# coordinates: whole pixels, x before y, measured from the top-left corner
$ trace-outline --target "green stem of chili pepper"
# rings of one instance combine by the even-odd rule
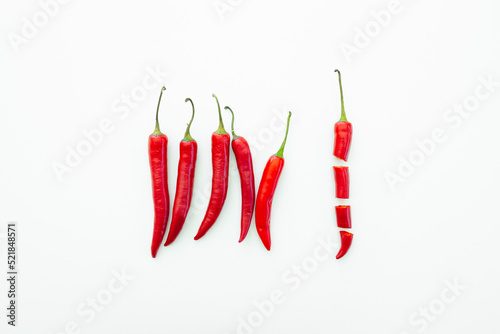
[[[224,110],[225,109],[230,111],[232,115],[231,130],[233,136],[233,140],[240,138],[240,136],[236,135],[234,131],[234,114],[230,107],[226,106],[225,106]]]
[[[285,137],[280,148],[276,154],[275,155],[281,158],[283,158],[283,155],[285,146],[287,139],[289,129],[290,119],[292,114],[290,111],[288,117],[287,121],[287,125]]]
[[[217,130],[214,132],[217,134],[227,134],[226,130],[224,128],[223,120],[221,115],[221,111],[219,101],[216,95],[214,94],[211,95],[216,99],[218,107],[219,119],[219,126]]]
[[[187,125],[186,132],[185,130],[185,135],[182,141],[192,141],[194,140],[190,134],[190,128],[194,118],[195,114],[195,109],[193,101],[189,98],[187,98],[186,97],[185,102],[190,102],[192,106],[192,116],[190,121]]]
[[[154,136],[162,135],[162,133],[160,130],[160,128],[158,118],[160,104],[163,92],[166,89],[164,85],[161,90],[157,107],[156,116],[156,123],[154,132],[151,134]]]
[[[339,83],[341,99],[341,116],[339,122],[348,122],[346,116],[344,105],[343,92],[341,78],[341,74],[339,70],[335,68],[335,72],[339,73],[338,74]]]

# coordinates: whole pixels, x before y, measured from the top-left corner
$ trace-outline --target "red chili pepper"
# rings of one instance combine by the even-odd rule
[[[353,235],[354,234],[344,231],[340,231],[341,242],[341,246],[339,251],[337,255],[336,254],[336,259],[339,259],[343,257],[348,251],[352,243]]]
[[[335,206],[337,220],[337,224],[339,228],[351,228],[351,214],[350,205],[338,205],[340,206]]]
[[[255,216],[257,231],[263,243],[267,250],[270,250],[271,245],[270,228],[270,224],[271,210],[274,193],[280,177],[284,164],[283,152],[284,150],[288,134],[291,112],[289,112],[285,137],[281,146],[277,153],[270,157],[264,169],[257,196]]]
[[[151,248],[152,256],[154,259],[161,244],[166,230],[169,214],[169,195],[168,188],[167,165],[167,150],[168,140],[167,136],[160,131],[158,119],[158,115],[161,98],[165,87],[162,87],[158,103],[156,114],[156,124],[154,132],[149,136],[148,147],[150,166],[152,178],[153,197],[155,214],[154,217],[154,228]]]
[[[180,152],[176,190],[171,224],[165,245],[166,246],[172,243],[176,239],[182,228],[186,219],[190,206],[192,198],[196,163],[197,157],[197,143],[190,134],[190,128],[195,115],[195,110],[194,105],[191,99],[187,98],[184,102],[190,102],[192,106],[192,116],[190,122],[188,123],[184,138],[180,143]]]
[[[231,128],[233,137],[231,144],[235,156],[240,177],[242,198],[241,229],[239,242],[242,242],[245,238],[248,232],[251,222],[255,205],[255,185],[252,158],[250,148],[248,142],[242,137],[235,134],[234,129],[234,113],[228,106],[224,107],[231,112],[232,116]]]
[[[349,171],[348,167],[342,166],[335,166],[333,167],[336,186],[336,196],[337,198],[348,199],[349,197]]]
[[[340,71],[336,69],[335,72],[338,72],[339,84],[340,88],[341,100],[341,117],[339,121],[335,123],[334,130],[334,150],[333,155],[338,158],[347,161],[349,151],[351,142],[352,132],[352,123],[348,122],[346,116],[344,106],[343,94]]]
[[[218,107],[219,117],[219,127],[212,135],[212,165],[213,169],[212,182],[212,192],[207,210],[198,232],[194,239],[197,240],[204,236],[207,231],[211,228],[217,219],[221,211],[227,195],[229,166],[229,147],[230,137],[224,128],[219,102],[215,94],[211,95],[216,99]]]

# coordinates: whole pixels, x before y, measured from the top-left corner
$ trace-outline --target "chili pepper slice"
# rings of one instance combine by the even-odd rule
[[[340,206],[335,206],[336,215],[337,219],[337,226],[340,228],[351,228],[351,209],[350,205],[338,205]]]
[[[212,189],[208,207],[205,215],[197,234],[193,239],[197,240],[204,236],[207,231],[211,228],[216,221],[222,209],[227,195],[229,167],[229,146],[230,138],[229,134],[225,131],[221,114],[220,105],[216,94],[211,95],[216,99],[219,113],[219,127],[212,135],[212,165],[213,169],[212,182]]]
[[[255,205],[255,184],[253,166],[252,157],[249,145],[245,138],[242,137],[235,134],[234,129],[234,114],[230,107],[227,106],[224,108],[230,111],[232,115],[231,129],[233,137],[231,144],[232,149],[235,155],[238,169],[240,177],[242,198],[241,227],[239,242],[242,242],[245,238],[248,232],[251,222]]]
[[[341,116],[339,122],[335,123],[334,130],[334,150],[333,155],[338,158],[347,161],[351,142],[352,134],[352,124],[349,122],[347,120],[344,107],[343,90],[342,91],[341,75],[340,71],[337,69],[334,71],[338,73],[339,83],[341,98]]]
[[[197,156],[197,143],[190,134],[190,128],[195,115],[195,108],[193,102],[189,97],[184,102],[190,102],[192,106],[192,116],[190,122],[188,123],[184,137],[180,143],[180,155],[179,159],[177,181],[175,198],[173,208],[172,219],[170,228],[165,245],[167,246],[176,240],[185,222],[190,206],[192,198]]]
[[[167,136],[160,131],[158,119],[158,115],[161,98],[165,87],[162,87],[158,103],[156,114],[156,124],[154,132],[149,136],[148,145],[148,150],[152,181],[154,209],[154,226],[152,243],[151,247],[152,257],[155,258],[164,236],[166,230],[169,214],[169,197],[168,186],[167,163],[167,152],[168,140]]]
[[[265,247],[269,251],[271,246],[270,227],[271,210],[274,193],[280,177],[284,164],[284,159],[283,154],[288,134],[290,120],[292,113],[289,112],[285,137],[281,146],[277,153],[271,156],[268,161],[263,172],[262,178],[259,186],[256,203],[255,217],[257,231]]]
[[[341,242],[341,246],[339,251],[337,255],[336,254],[336,259],[340,259],[341,258],[347,253],[351,246],[353,237],[353,234],[345,231],[340,231]]]
[[[336,196],[337,198],[348,199],[349,197],[349,171],[348,167],[344,166],[335,166],[333,167],[336,186]]]

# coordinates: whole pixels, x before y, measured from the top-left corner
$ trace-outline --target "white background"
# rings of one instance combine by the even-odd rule
[[[15,50],[9,39],[42,10],[38,1],[3,1],[0,10],[0,149],[0,183],[1,261],[6,263],[6,222],[19,222],[19,302],[18,328],[5,325],[6,281],[1,279],[1,333],[412,333],[498,333],[500,262],[498,195],[500,76],[500,29],[498,0],[458,1],[403,0],[388,24],[377,31],[372,11],[386,10],[390,1],[232,1],[231,9],[219,15],[212,1],[73,1],[61,5],[49,21]],[[231,174],[227,201],[218,221],[202,240],[193,240],[204,214],[211,177],[210,134],[217,129],[217,109],[212,93],[236,112],[235,132],[257,142],[252,148],[257,183],[268,157],[277,151],[284,134],[283,123],[275,116],[291,110],[293,114],[285,156],[286,162],[275,197],[272,218],[272,251],[265,251],[253,224],[245,242],[238,244],[241,199],[238,174]],[[112,106],[141,86],[149,68],[168,72],[160,114],[161,128],[169,137],[170,195],[174,196],[179,144],[192,109],[183,99],[191,96],[198,110],[191,131],[199,146],[194,203],[182,232],[172,246],[162,247],[156,260],[150,257],[153,211],[146,139],[154,128],[154,114],[160,87],[159,83],[122,119]],[[340,261],[333,259],[340,243],[333,208],[340,201],[334,198],[333,164],[333,125],[341,114],[335,67],[342,70],[347,115],[355,130],[349,159],[354,241],[350,252]],[[110,119],[114,128],[60,183],[53,168],[54,162],[64,163],[69,149],[86,140],[83,131],[95,130],[103,119]],[[111,295],[106,291],[116,272],[124,271],[133,278],[92,318],[77,311],[79,307],[89,311],[88,299]],[[476,87],[489,77],[498,84],[464,119],[445,120],[449,108],[473,100]],[[398,172],[401,159],[424,157],[392,190],[385,175]],[[340,49],[344,42],[354,46],[357,33],[371,26],[371,39],[349,58]],[[268,298],[273,290],[282,291],[284,301],[263,317],[254,304]],[[447,139],[423,157],[415,141],[428,140],[438,127]],[[325,261],[311,258],[321,242],[331,238],[335,248]],[[300,280],[289,269],[305,264],[310,273]],[[456,296],[447,289],[447,281],[466,287]],[[258,325],[238,330],[251,317]],[[222,111],[227,130],[230,124],[229,113]],[[427,321],[419,314],[432,307]],[[455,300],[443,304],[442,293]]]

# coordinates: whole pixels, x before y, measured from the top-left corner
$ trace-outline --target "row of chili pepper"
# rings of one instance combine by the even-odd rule
[[[231,144],[236,160],[241,182],[242,202],[240,243],[244,240],[250,227],[254,211],[257,231],[266,249],[271,250],[270,226],[271,208],[275,190],[284,165],[284,159],[283,154],[288,134],[291,112],[288,117],[285,137],[279,151],[270,157],[264,169],[257,195],[255,193],[255,183],[252,158],[250,148],[244,137],[236,135],[234,131],[234,114],[230,107],[225,106],[232,115],[231,129],[233,137]],[[165,87],[162,87],[156,112],[156,126],[154,131],[149,137],[148,149],[152,179],[154,208],[154,227],[151,251],[153,258],[156,256],[165,235],[170,211],[170,201],[168,188],[167,157],[168,137],[160,131],[158,117],[160,103]],[[198,240],[213,226],[222,210],[227,195],[229,168],[229,149],[230,137],[224,128],[218,97],[213,94],[218,106],[219,126],[211,136],[212,152],[212,190],[207,210],[198,232],[193,239]],[[184,102],[190,102],[192,107],[192,116],[180,145],[180,153],[176,189],[171,224],[165,245],[171,244],[178,236],[185,222],[190,206],[192,197],[197,156],[197,144],[190,134],[190,128],[195,115],[195,108],[192,100],[188,98]]]
[[[347,162],[352,136],[352,125],[349,121],[348,123],[345,112],[341,76],[339,69],[334,71],[338,73],[341,101],[341,117],[334,127],[334,150],[333,155],[338,158]],[[336,197],[342,199],[349,199],[349,170],[347,166],[334,166],[333,168],[336,187]],[[335,209],[337,221],[338,228],[351,229],[351,209],[350,205],[336,205]],[[339,259],[343,257],[348,251],[352,244],[353,234],[346,231],[340,230],[341,246],[336,258]]]

